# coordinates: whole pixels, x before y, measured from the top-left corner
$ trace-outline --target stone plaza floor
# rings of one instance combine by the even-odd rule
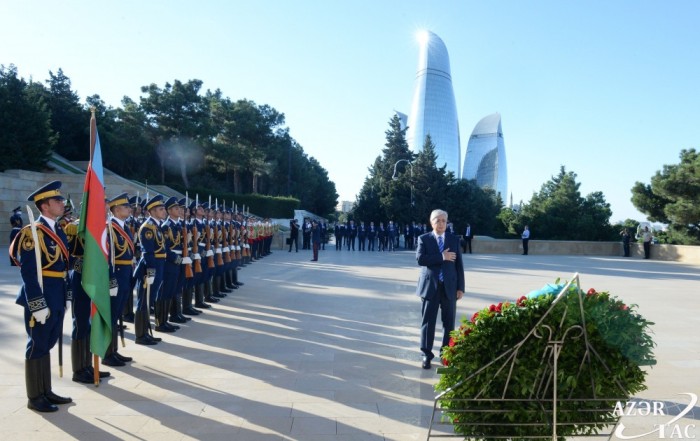
[[[173,334],[160,335],[164,341],[156,346],[135,346],[131,324],[127,330],[127,346],[119,351],[135,359],[125,368],[108,368],[112,375],[97,387],[71,382],[69,317],[64,322],[64,377],[58,377],[57,350],[52,351],[53,390],[71,397],[75,401],[52,414],[38,414],[26,408],[23,361],[25,338],[21,308],[13,303],[21,282],[18,269],[5,264],[0,270],[0,440],[30,440],[39,435],[42,440],[305,440],[426,440],[438,374],[420,367],[419,339],[420,301],[414,294],[418,272],[414,252],[401,250],[391,253],[336,251],[332,244],[312,263],[310,251],[275,250],[273,254],[240,270],[244,286]],[[458,317],[471,316],[476,310],[500,301],[511,301],[558,278],[568,280],[578,271],[583,288],[609,291],[629,304],[639,304],[639,312],[654,323],[657,365],[649,370],[648,389],[637,398],[663,401],[682,410],[689,401],[688,393],[700,394],[700,317],[698,304],[700,268],[682,264],[610,257],[491,255],[464,255],[467,286],[465,298],[458,303]],[[661,439],[653,424],[669,422],[670,416],[655,419],[625,417],[626,435],[639,439]],[[700,436],[700,407],[695,407],[678,422],[682,434]]]

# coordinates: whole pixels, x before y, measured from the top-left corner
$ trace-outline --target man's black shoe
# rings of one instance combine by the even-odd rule
[[[113,352],[114,356],[118,358],[120,360],[124,362],[129,362],[133,361],[133,359],[132,357],[124,356],[121,354],[117,352]]]
[[[145,345],[153,345],[157,344],[157,342],[145,336],[137,338],[136,337],[135,342],[136,344]]]
[[[116,367],[122,367],[126,365],[126,363],[118,359],[114,354],[110,354],[102,360],[102,364],[107,366]]]
[[[134,323],[134,314],[128,314],[123,316],[123,321],[125,322]]]
[[[54,412],[58,410],[58,407],[50,402],[43,394],[38,397],[33,399],[29,399],[27,406],[29,409],[44,413],[49,412]]]
[[[235,284],[239,286],[243,286],[245,284],[242,282],[235,282]]]
[[[56,395],[54,392],[50,391],[46,393],[45,392],[45,396],[48,401],[52,404],[67,404],[72,402],[72,399],[69,397],[63,397]]]
[[[183,310],[183,314],[188,315],[193,315],[191,316],[199,315],[201,312],[202,311],[198,311],[192,307],[185,307]]]
[[[196,303],[194,307],[201,308],[207,309],[212,307],[212,306],[204,302],[200,303]]]
[[[425,369],[430,369],[431,367],[431,361],[427,356],[423,356],[422,361],[422,368]]]
[[[178,323],[182,324],[187,322],[187,319],[183,318],[178,317],[180,316],[171,316],[169,319],[169,321],[174,323]]]
[[[85,369],[90,377],[94,379],[94,369],[91,365],[85,368]],[[100,371],[99,374],[99,378],[105,378],[111,376],[111,373],[108,371]]]
[[[154,331],[166,333],[171,333],[175,332],[175,329],[168,327],[164,325],[160,325],[162,326],[156,326]]]
[[[85,384],[93,384],[94,380],[94,377],[85,369],[82,370],[74,373],[73,372],[72,381]]]

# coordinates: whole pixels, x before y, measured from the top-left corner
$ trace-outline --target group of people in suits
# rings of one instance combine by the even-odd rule
[[[414,222],[401,226],[390,220],[386,223],[380,221],[377,226],[374,221],[366,222],[350,220],[346,222],[339,222],[334,227],[336,250],[367,251],[394,251],[400,248],[402,237],[404,249],[415,249],[418,237],[430,230],[427,225]],[[453,228],[450,223],[449,229]]]
[[[178,325],[187,322],[243,285],[238,279],[238,269],[269,254],[275,228],[270,221],[214,205],[159,195],[143,199],[123,193],[105,201],[105,208],[108,212],[107,233],[109,293],[110,297],[112,340],[102,361],[107,366],[122,367],[133,359],[118,352],[118,336],[124,342],[124,322],[134,322],[135,344],[154,345],[162,340],[152,332],[171,333],[179,329]],[[20,267],[23,284],[15,302],[24,307],[24,322],[28,338],[25,353],[25,378],[29,408],[41,412],[55,412],[58,405],[72,402],[70,398],[55,395],[51,386],[50,351],[61,338],[64,314],[72,314],[71,359],[74,382],[93,383],[95,374],[90,349],[90,312],[92,304],[81,283],[83,266],[84,238],[79,232],[79,220],[72,216],[71,207],[60,192],[61,181],[54,181],[36,190],[28,198],[40,212],[38,218],[15,233],[10,246],[11,260]],[[111,376],[110,372],[99,372],[99,378]],[[154,327],[150,324],[154,314]]]

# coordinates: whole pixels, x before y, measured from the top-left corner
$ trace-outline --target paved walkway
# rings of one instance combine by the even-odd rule
[[[133,344],[132,328],[127,331],[127,347],[120,351],[136,359],[128,368],[111,368],[112,376],[97,388],[70,382],[70,320],[65,320],[65,378],[58,378],[56,350],[52,356],[54,390],[75,400],[53,414],[38,414],[26,409],[22,356],[25,338],[20,308],[13,303],[21,281],[16,268],[0,267],[0,387],[0,440],[30,439],[41,432],[41,440],[192,440],[420,440],[426,437],[437,373],[420,369],[418,338],[420,302],[413,292],[418,271],[413,252],[375,253],[322,250],[319,262],[310,262],[310,251],[279,251],[241,270],[241,279],[247,284],[175,334],[163,336],[164,342],[152,348]],[[465,255],[467,295],[459,304],[458,316],[464,316],[492,303],[514,299],[559,277],[566,280],[579,271],[584,289],[609,290],[629,303],[638,303],[640,312],[655,323],[658,364],[648,374],[649,389],[639,397],[687,404],[679,393],[700,392],[700,316],[698,312],[699,268],[673,263],[618,258],[502,255]],[[637,439],[660,439],[658,433]]]

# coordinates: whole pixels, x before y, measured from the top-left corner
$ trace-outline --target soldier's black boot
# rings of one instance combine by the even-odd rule
[[[56,394],[52,390],[51,378],[50,357],[50,353],[41,358],[42,379],[43,385],[44,395],[49,402],[54,405],[61,404],[67,404],[72,402],[72,399],[69,397],[62,397]]]
[[[237,286],[241,286],[245,285],[243,283],[239,281],[238,276],[238,271],[235,267],[233,270],[232,276],[233,274],[233,283]]]
[[[72,380],[73,381],[85,384],[93,384],[93,378],[89,373],[87,369],[85,353],[86,339],[73,339],[71,342],[71,360],[73,373]]]
[[[233,269],[228,269],[224,274],[224,282],[226,287],[231,290],[239,288],[233,283],[233,278],[232,273]]]
[[[135,329],[135,343],[142,345],[155,345],[157,342],[152,339],[148,333],[148,315],[147,311],[142,312],[137,310],[134,323]]]
[[[192,299],[193,295],[194,287],[189,288],[185,288],[183,295],[183,309],[182,313],[186,315],[198,315],[202,312],[197,310],[192,306]]]
[[[113,338],[112,342],[113,352],[114,356],[119,360],[123,362],[129,362],[134,361],[132,357],[125,356],[121,354],[118,352],[119,344],[119,337],[118,332],[115,327],[113,330]]]
[[[227,296],[227,294],[222,291],[221,288],[221,281],[222,277],[220,276],[215,276],[212,280],[212,296],[216,298],[223,298]]]
[[[208,304],[204,302],[204,287],[206,283],[202,283],[195,286],[195,307],[200,308],[202,308],[207,309],[212,307]]]
[[[91,383],[94,383],[93,355],[90,350],[90,337],[88,336],[84,341],[83,355],[85,360],[84,363],[86,367],[86,371],[91,379]],[[108,377],[112,374],[108,371],[99,371],[99,377],[100,379]]]
[[[210,279],[204,282],[204,299],[206,302],[213,303],[218,303],[219,299],[213,297],[212,294],[212,289],[213,279]]]
[[[115,330],[113,330],[112,337],[112,341],[107,351],[106,352],[105,356],[102,360],[102,364],[108,366],[117,367],[121,367],[126,365],[126,363],[117,357],[116,353],[118,341],[117,343]]]
[[[133,296],[133,290],[131,290],[128,295],[124,306],[123,315],[123,321],[125,322],[134,323],[134,319]]]
[[[155,330],[159,332],[170,333],[174,332],[174,329],[167,325],[167,321],[165,319],[167,316],[167,310],[165,310],[165,304],[163,300],[157,300],[154,305],[155,309],[155,317],[156,325]]]
[[[42,359],[27,359],[25,362],[25,382],[28,400],[27,407],[32,410],[40,412],[54,412],[58,410],[57,406],[51,403],[45,395],[43,379],[42,363]]]
[[[186,317],[182,314],[182,293],[176,295],[171,301],[170,312],[170,316],[169,320],[174,323],[185,323],[192,318]]]
[[[226,277],[227,271],[223,271],[222,275],[218,276],[219,282],[219,289],[220,293],[224,293],[227,294],[232,292],[232,290],[228,288],[226,281]]]

